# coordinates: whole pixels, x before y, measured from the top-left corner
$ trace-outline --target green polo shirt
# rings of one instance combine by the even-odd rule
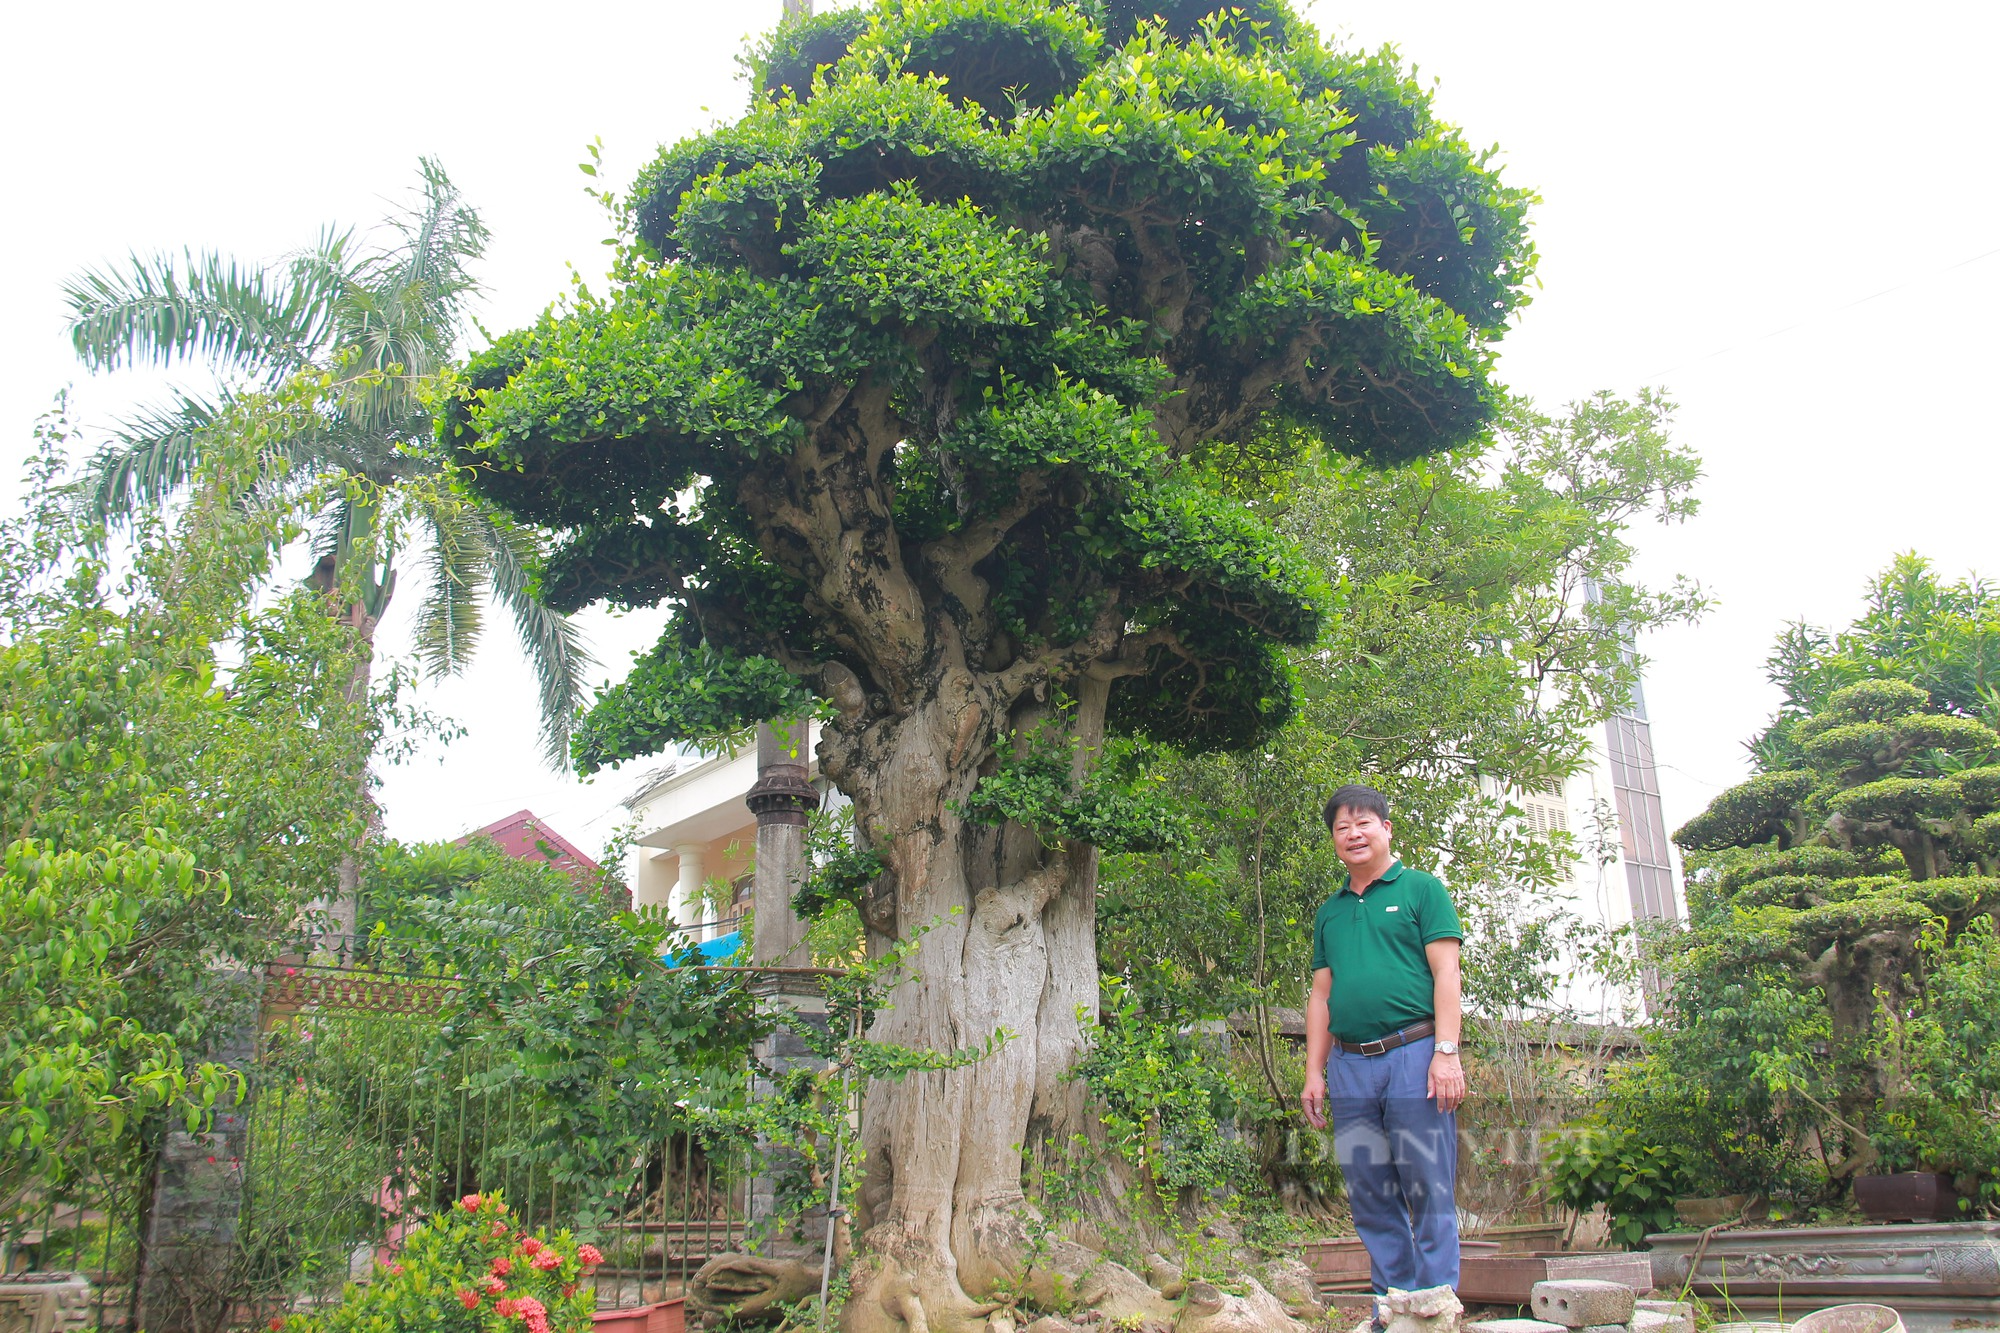
[[[1313,931],[1312,970],[1330,969],[1329,1029],[1336,1038],[1350,1042],[1374,1041],[1433,1015],[1433,980],[1424,947],[1439,939],[1462,939],[1462,926],[1447,891],[1438,878],[1395,861],[1382,878],[1369,885],[1364,894],[1353,893],[1350,879],[1317,911]]]

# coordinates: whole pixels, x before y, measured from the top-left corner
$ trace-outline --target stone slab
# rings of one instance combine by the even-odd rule
[[[1701,1233],[1667,1233],[1650,1236],[1653,1286],[1660,1290],[1730,1300],[1743,1309],[1744,1298],[1785,1297],[1801,1310],[1839,1303],[1878,1303],[1902,1310],[1908,1301],[1963,1297],[2000,1302],[2000,1222],[1948,1223],[1726,1231],[1711,1236],[1696,1268],[1692,1267]]]
[[[1536,1317],[1568,1328],[1583,1329],[1605,1325],[1625,1325],[1635,1311],[1635,1293],[1631,1287],[1618,1282],[1587,1279],[1566,1279],[1538,1282],[1532,1290],[1530,1303]]]
[[[1569,1253],[1471,1255],[1462,1256],[1459,1289],[1460,1298],[1472,1304],[1527,1305],[1531,1300],[1533,1287],[1537,1282],[1581,1278],[1615,1281],[1640,1290],[1652,1288],[1652,1268],[1648,1255],[1619,1252],[1577,1252]]]
[[[1629,1322],[1630,1333],[1694,1333],[1694,1322],[1691,1314],[1682,1314],[1644,1308],[1645,1302],[1635,1310]]]
[[[1478,1321],[1462,1325],[1462,1333],[1568,1333],[1564,1326],[1533,1319],[1516,1318]]]

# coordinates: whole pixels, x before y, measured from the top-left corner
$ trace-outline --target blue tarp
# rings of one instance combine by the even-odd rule
[[[741,931],[735,931],[697,945],[694,951],[697,957],[684,960],[698,965],[719,963],[738,951],[742,944]],[[680,966],[675,953],[662,954],[662,961],[669,967]]]

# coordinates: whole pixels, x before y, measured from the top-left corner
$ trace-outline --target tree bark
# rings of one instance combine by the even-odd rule
[[[1143,1280],[1071,1243],[1060,1243],[1028,1272],[1030,1208],[1023,1189],[1023,1145],[1060,1148],[1093,1129],[1085,1088],[1070,1079],[1098,1004],[1095,921],[1096,852],[1072,843],[1050,848],[1017,824],[995,829],[969,823],[953,808],[969,794],[993,752],[989,743],[967,741],[966,718],[982,703],[976,682],[967,675],[948,679],[929,703],[904,718],[851,730],[835,723],[821,746],[821,765],[855,801],[858,828],[890,866],[866,916],[872,951],[880,956],[898,939],[918,935],[907,984],[897,989],[869,1033],[877,1041],[934,1052],[963,1049],[1007,1032],[1001,1048],[970,1066],[873,1082],[866,1091],[861,1126],[866,1165],[857,1221],[865,1237],[845,1326],[857,1333],[983,1328],[992,1293],[1002,1281],[1049,1285],[1061,1274],[1074,1297],[1088,1273],[1105,1312],[1171,1318],[1171,1308]],[[1101,735],[1106,690],[1082,687],[1072,724],[1081,740],[1080,765]],[[1043,710],[1030,699],[1014,725]]]

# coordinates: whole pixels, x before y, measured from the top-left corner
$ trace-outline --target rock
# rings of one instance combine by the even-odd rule
[[[1533,1319],[1513,1318],[1471,1322],[1462,1326],[1462,1333],[1567,1333],[1563,1326]]]
[[[1206,1281],[1196,1281],[1188,1285],[1185,1306],[1174,1326],[1176,1333],[1304,1333],[1304,1327],[1287,1312],[1281,1302],[1254,1279],[1246,1279],[1245,1284],[1250,1290],[1247,1296],[1235,1296]]]
[[[1694,1333],[1694,1324],[1692,1314],[1682,1314],[1665,1310],[1647,1309],[1648,1305],[1680,1303],[1640,1301],[1630,1320],[1631,1333]]]
[[[1169,1299],[1176,1299],[1185,1293],[1187,1285],[1183,1270],[1159,1253],[1149,1253],[1144,1260],[1145,1274],[1150,1283]]]
[[[1453,1289],[1447,1285],[1408,1291],[1392,1288],[1382,1301],[1390,1317],[1401,1315],[1427,1319],[1460,1314],[1464,1308]]]
[[[1585,1279],[1536,1282],[1532,1290],[1531,1304],[1535,1317],[1573,1329],[1581,1329],[1604,1325],[1625,1325],[1631,1318],[1637,1305],[1632,1288],[1619,1283]]]
[[[1292,1316],[1305,1322],[1315,1322],[1325,1317],[1327,1310],[1320,1298],[1312,1269],[1296,1257],[1287,1256],[1267,1262],[1260,1274],[1266,1287],[1285,1307]]]
[[[1405,1291],[1392,1288],[1382,1300],[1383,1312],[1389,1333],[1457,1333],[1459,1316],[1463,1307],[1453,1290],[1446,1285],[1413,1291]]]
[[[1629,1333],[1629,1326],[1625,1324],[1601,1324],[1587,1326],[1582,1329],[1574,1330],[1573,1333]]]
[[[1016,1333],[1016,1323],[1012,1312],[1007,1309],[993,1313],[988,1322],[988,1333]]]
[[[1065,1320],[1055,1316],[1044,1316],[1027,1325],[1020,1333],[1076,1333],[1076,1326]]]

